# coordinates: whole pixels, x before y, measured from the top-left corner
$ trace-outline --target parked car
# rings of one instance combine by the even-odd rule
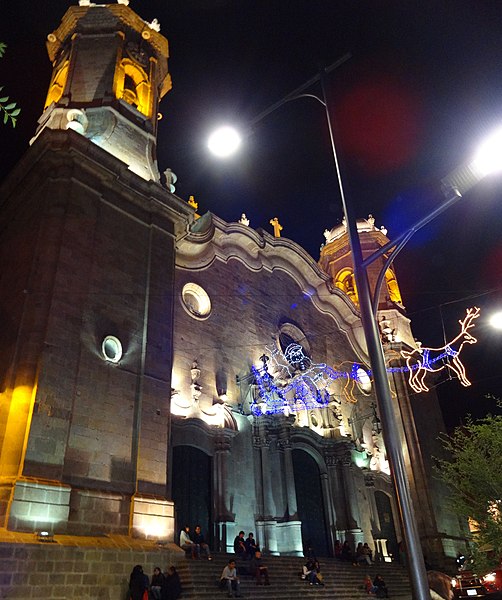
[[[485,598],[487,592],[480,578],[475,575],[471,572],[462,572],[452,579],[452,585],[455,599]]]
[[[502,591],[502,567],[501,567],[485,575],[482,579],[483,584],[486,589],[489,593],[498,591]]]

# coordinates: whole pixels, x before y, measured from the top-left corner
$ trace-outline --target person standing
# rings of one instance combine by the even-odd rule
[[[228,593],[228,597],[241,597],[240,590],[240,582],[237,574],[236,563],[232,558],[223,570],[220,580],[222,584],[226,585]]]

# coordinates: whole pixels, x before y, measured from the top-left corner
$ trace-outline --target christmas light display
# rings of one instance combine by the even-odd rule
[[[429,390],[424,380],[428,372],[437,372],[445,368],[452,370],[457,376],[463,386],[467,387],[471,385],[470,381],[466,378],[465,368],[459,357],[460,352],[465,344],[475,344],[478,340],[467,331],[476,325],[472,322],[480,316],[480,309],[476,307],[467,309],[466,317],[462,320],[458,320],[462,330],[452,341],[439,348],[420,347],[412,351],[401,351],[401,355],[406,359],[407,369],[410,373],[409,380],[409,385],[418,393]],[[443,364],[436,364],[439,360],[444,358]]]
[[[341,379],[347,380],[343,388],[346,401],[354,403],[358,401],[353,392],[354,383],[364,384],[361,375],[371,377],[371,371],[364,371],[359,363],[352,363],[350,370],[336,370],[324,363],[313,363],[300,344],[290,343],[283,352],[278,347],[266,348],[267,353],[259,357],[262,365],[251,369],[257,386],[259,398],[254,401],[250,408],[255,416],[280,413],[289,414],[300,411],[326,407],[340,401],[333,400],[333,395],[329,388],[332,382]],[[408,372],[410,387],[418,393],[429,390],[424,381],[426,374],[448,368],[456,373],[462,385],[469,387],[470,383],[465,374],[465,368],[458,357],[465,343],[473,344],[478,341],[467,331],[475,326],[473,322],[480,314],[480,308],[470,308],[463,320],[459,320],[461,331],[450,343],[440,348],[420,347],[412,351],[401,351],[401,355],[406,359],[406,366],[388,368],[387,373]]]

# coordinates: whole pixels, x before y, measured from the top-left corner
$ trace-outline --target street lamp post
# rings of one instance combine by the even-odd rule
[[[358,292],[359,308],[380,414],[385,445],[388,455],[408,553],[410,577],[415,600],[430,600],[430,595],[423,555],[405,465],[400,433],[394,410],[383,350],[376,317],[381,284],[386,271],[399,252],[414,233],[441,214],[459,200],[464,192],[470,189],[483,177],[501,167],[501,161],[502,131],[489,140],[473,163],[457,170],[442,180],[446,200],[405,232],[367,257],[363,257],[356,220],[345,194],[333,131],[333,118],[330,112],[326,84],[326,75],[349,59],[351,55],[346,55],[326,69],[255,117],[249,125],[255,124],[287,102],[304,97],[314,98],[324,106],[333,157],[352,256],[355,280]],[[370,288],[367,269],[376,259],[392,251],[381,270],[373,296]],[[304,91],[317,82],[321,83],[322,97]],[[497,157],[498,162],[494,163],[493,155]]]

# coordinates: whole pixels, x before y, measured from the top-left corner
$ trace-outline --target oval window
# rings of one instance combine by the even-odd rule
[[[206,291],[200,286],[194,283],[188,283],[184,285],[182,292],[182,299],[183,305],[189,314],[195,318],[204,319],[208,317],[211,311],[211,301]]]
[[[122,357],[123,352],[122,349],[122,345],[119,339],[114,336],[106,336],[102,343],[102,353],[105,359],[106,360],[113,363],[118,363]]]

